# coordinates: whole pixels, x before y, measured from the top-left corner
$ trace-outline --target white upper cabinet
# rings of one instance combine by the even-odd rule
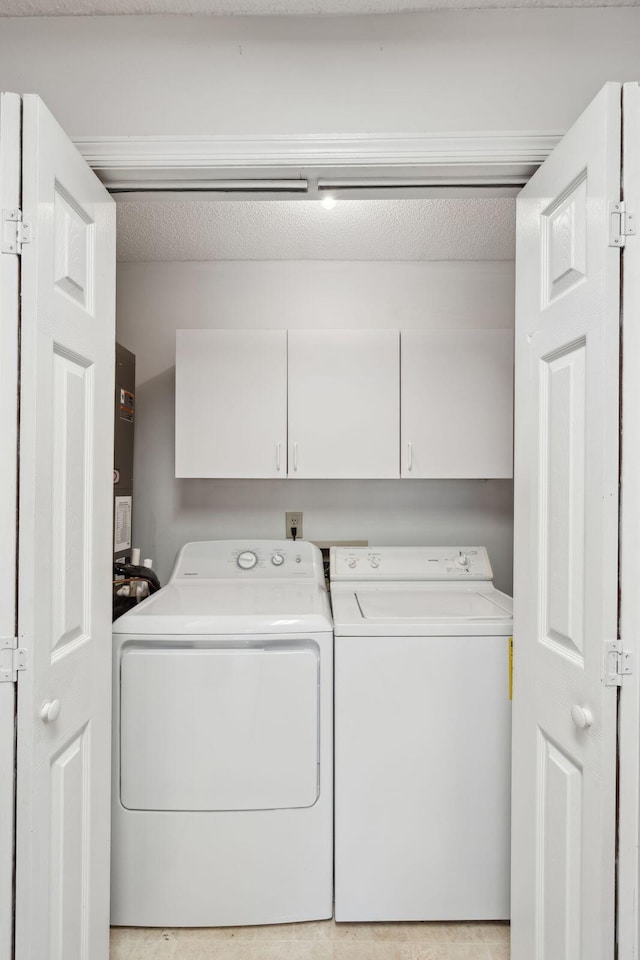
[[[178,330],[176,346],[176,477],[210,478],[454,478],[506,478],[512,476],[513,434],[513,335],[511,330],[341,330],[215,330]]]
[[[402,374],[401,405],[401,474],[408,478],[508,478],[513,476],[513,331],[511,330],[403,331],[401,340]]]
[[[176,477],[265,478],[286,476],[287,396],[287,334],[285,330],[178,330],[176,337]]]
[[[393,478],[399,476],[399,332],[391,330],[289,330],[289,476],[301,478]]]

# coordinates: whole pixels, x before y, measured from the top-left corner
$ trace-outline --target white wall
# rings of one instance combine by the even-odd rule
[[[164,583],[177,550],[188,539],[284,536],[284,510],[304,510],[304,532],[307,539],[366,539],[376,544],[477,543],[488,547],[499,587],[511,590],[513,496],[511,481],[428,481],[176,480],[174,476],[174,389],[175,329],[194,327],[294,328],[305,327],[511,327],[513,323],[513,262],[251,262],[120,263],[118,270],[118,340],[137,355],[136,432],[134,538],[145,556],[151,556]]]
[[[325,18],[101,17],[3,19],[0,23],[0,89],[40,93],[72,136],[156,134],[228,134],[499,131],[565,131],[606,80],[639,80],[640,8],[624,8],[451,11],[367,18]]]

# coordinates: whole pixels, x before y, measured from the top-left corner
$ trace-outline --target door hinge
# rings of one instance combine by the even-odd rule
[[[609,246],[621,248],[625,246],[626,237],[635,235],[637,231],[636,220],[635,214],[627,211],[625,201],[619,201],[609,203]]]
[[[27,651],[23,648],[17,648],[17,637],[2,637],[0,640],[0,683],[13,682],[17,682],[18,672],[26,670],[27,666]]]
[[[622,681],[623,676],[633,674],[632,653],[623,651],[621,640],[610,641],[605,644],[605,659],[603,684],[606,686],[620,686]]]
[[[2,212],[2,231],[0,252],[7,254],[21,254],[23,245],[31,242],[31,225],[23,220],[22,210],[18,209],[4,209]]]

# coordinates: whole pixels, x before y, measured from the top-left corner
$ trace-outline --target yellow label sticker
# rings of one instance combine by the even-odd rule
[[[509,669],[509,699],[512,700],[513,698],[513,637],[508,637],[508,647]]]

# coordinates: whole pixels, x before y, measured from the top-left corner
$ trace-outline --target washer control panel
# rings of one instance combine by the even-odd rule
[[[360,548],[334,547],[330,553],[330,580],[436,580],[493,580],[493,575],[487,552],[484,547],[364,547]]]
[[[186,544],[178,554],[171,578],[188,580],[221,578],[228,579],[273,579],[312,578],[324,581],[323,565],[321,552],[313,544],[303,541],[200,541]]]

